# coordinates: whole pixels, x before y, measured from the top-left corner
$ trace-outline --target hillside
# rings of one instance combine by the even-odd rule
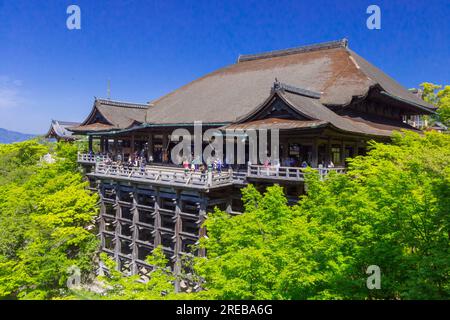
[[[19,142],[31,139],[35,137],[36,135],[22,133],[8,130],[1,128],[0,129],[0,143],[4,143],[4,144],[16,142]]]

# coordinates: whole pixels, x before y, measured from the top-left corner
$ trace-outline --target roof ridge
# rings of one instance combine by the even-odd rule
[[[255,54],[239,55],[237,63],[241,62],[253,60],[269,58],[301,53],[321,50],[337,48],[343,47],[341,48],[348,48],[348,41],[345,37],[343,39],[325,42],[307,45],[285,49],[271,51],[260,53]]]
[[[282,82],[279,82],[276,78],[272,88],[273,91],[277,91],[281,90],[282,91],[286,91],[308,97],[318,99],[320,99],[322,93],[299,87],[290,85]]]
[[[103,104],[120,107],[126,107],[135,108],[146,109],[150,106],[146,104],[143,104],[128,102],[113,100],[108,99],[96,98],[96,102],[97,101]]]

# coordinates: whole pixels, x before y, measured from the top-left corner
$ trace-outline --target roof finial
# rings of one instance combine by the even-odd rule
[[[279,82],[277,77],[275,77],[275,80],[273,86],[273,91],[277,91],[281,89],[281,83]]]

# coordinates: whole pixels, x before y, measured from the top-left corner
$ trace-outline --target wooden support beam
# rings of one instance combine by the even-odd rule
[[[155,190],[156,194],[154,208],[155,212],[154,227],[155,232],[154,241],[154,248],[155,248],[161,244],[161,236],[160,232],[161,224],[160,208],[161,200],[160,191],[159,187],[156,187]]]
[[[91,154],[93,151],[93,138],[92,136],[88,136],[88,150]]]
[[[149,161],[151,161],[152,158],[153,160],[153,151],[154,153],[153,146],[153,134],[150,134],[147,139],[148,146],[147,155]]]
[[[314,137],[312,147],[312,152],[311,167],[317,168],[318,166],[318,139]]]
[[[135,186],[134,185],[132,197],[133,207],[131,208],[133,216],[132,233],[132,250],[131,261],[132,259],[131,266],[131,273],[133,274],[137,274],[138,270],[138,268],[136,264],[136,260],[138,259],[138,247],[136,242],[138,239],[138,233],[137,224],[139,221],[139,211],[137,207],[138,204],[137,199],[138,201],[138,196],[137,187]]]
[[[131,140],[130,144],[131,144],[130,146],[131,154],[134,154],[135,150],[135,137],[134,132],[131,136]]]
[[[116,263],[116,267],[119,271],[120,269],[120,263],[119,259],[120,247],[120,240],[119,235],[121,230],[120,229],[120,223],[118,222],[121,214],[121,208],[119,204],[120,187],[121,186],[117,184],[114,186],[115,192],[116,190],[115,199],[116,210],[115,214],[116,218],[115,222],[116,224],[115,228],[114,245],[115,243],[114,250],[114,259]]]

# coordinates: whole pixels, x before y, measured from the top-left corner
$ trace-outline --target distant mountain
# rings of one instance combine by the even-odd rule
[[[37,136],[36,135],[28,134],[21,133],[7,130],[6,129],[0,128],[0,143],[4,143],[4,144],[28,140],[33,138]]]

